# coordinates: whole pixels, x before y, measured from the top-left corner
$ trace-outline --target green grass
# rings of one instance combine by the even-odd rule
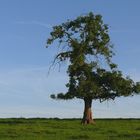
[[[56,119],[0,119],[0,140],[140,140],[140,119],[97,119],[95,125],[82,125],[80,124],[80,120],[72,119],[62,119],[64,120]]]

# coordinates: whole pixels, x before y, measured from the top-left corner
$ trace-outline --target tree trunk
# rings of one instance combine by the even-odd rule
[[[85,98],[84,101],[85,106],[84,107],[84,111],[83,115],[82,124],[91,124],[92,123],[93,125],[94,122],[92,116],[91,105],[92,107],[92,99],[89,99]]]

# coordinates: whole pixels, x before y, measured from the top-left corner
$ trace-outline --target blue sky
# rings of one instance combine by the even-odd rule
[[[104,22],[108,24],[110,28],[110,34],[111,40],[114,45],[114,49],[116,54],[113,61],[119,65],[119,69],[123,71],[124,75],[129,75],[136,81],[140,81],[140,37],[140,7],[139,9],[140,1],[138,0],[118,0],[114,1],[110,0],[88,0],[84,1],[78,0],[71,0],[69,1],[63,0],[0,0],[0,117],[77,117],[81,117],[83,112],[83,103],[81,100],[65,101],[55,101],[49,98],[49,94],[66,91],[65,84],[67,82],[68,78],[65,72],[65,67],[62,67],[59,73],[58,68],[54,70],[48,75],[48,69],[57,51],[54,44],[50,49],[45,49],[45,44],[52,26],[64,22],[68,19],[73,19],[80,15],[82,15],[92,11],[96,14],[102,14]],[[134,96],[136,97],[119,98],[114,101],[109,102],[105,102],[101,104],[97,101],[93,102],[94,117],[98,118],[107,117],[140,117],[140,113],[139,109],[140,103],[140,96]]]

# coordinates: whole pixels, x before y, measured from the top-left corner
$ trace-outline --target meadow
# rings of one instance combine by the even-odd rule
[[[18,118],[20,119],[12,118],[10,119],[0,119],[0,140],[140,140],[140,119],[95,119],[96,123],[93,125],[81,125],[80,120],[81,119],[46,119],[40,118],[30,119]]]

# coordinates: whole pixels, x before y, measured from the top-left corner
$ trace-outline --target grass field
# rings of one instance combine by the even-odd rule
[[[130,119],[126,120],[122,119],[97,119],[95,125],[82,125],[80,124],[80,120],[76,119],[62,119],[64,120],[56,119],[24,119],[20,118],[22,119],[0,119],[0,140],[140,140],[140,119]]]

